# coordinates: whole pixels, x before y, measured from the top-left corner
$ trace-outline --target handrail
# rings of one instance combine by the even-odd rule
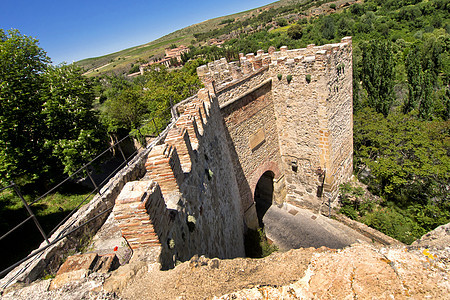
[[[127,157],[124,155],[120,146],[127,138],[136,139],[136,134],[142,138],[141,129],[153,123],[156,135],[158,136],[165,131],[167,125],[163,128],[158,128],[154,119],[165,118],[165,114],[170,113],[172,108],[170,108],[151,118],[138,128],[133,130],[126,136],[117,141],[94,158],[45,193],[28,204],[23,197],[22,197],[17,185],[13,182],[8,186],[0,188],[0,192],[10,188],[13,188],[18,196],[22,201],[28,212],[29,216],[5,234],[0,237],[0,241],[21,227],[31,219],[35,220],[35,224],[40,231],[47,243],[44,247],[38,249],[26,257],[0,272],[0,277],[16,267],[25,261],[40,253],[49,247],[93,220],[104,214],[107,211],[103,211],[92,218],[75,229],[65,232],[63,232],[69,228],[65,228],[57,238],[50,242],[46,237],[50,236],[72,216],[91,196],[98,193],[101,195],[101,191],[104,186],[114,175],[134,158],[144,146],[140,145],[136,150]],[[94,186],[94,188],[69,214],[52,229],[48,235],[42,230],[42,227],[31,210],[30,206],[54,192],[65,183],[72,179],[78,174],[85,170],[88,172],[88,176],[91,180]],[[98,185],[95,182],[89,172],[88,167],[101,157],[115,148],[117,146],[122,153],[124,160],[120,165],[107,175],[105,179]],[[107,210],[110,211],[112,207]]]

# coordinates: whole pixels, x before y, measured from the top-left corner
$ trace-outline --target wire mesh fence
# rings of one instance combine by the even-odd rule
[[[41,195],[34,198],[30,195],[24,196],[16,183],[12,182],[7,186],[0,188],[0,196],[9,199],[15,198],[15,208],[9,211],[5,201],[0,201],[0,208],[6,211],[11,217],[0,221],[0,249],[9,253],[9,259],[2,255],[3,262],[0,266],[0,278],[4,277],[7,273],[22,263],[42,252],[48,248],[89,223],[111,211],[113,207],[108,207],[76,228],[67,227],[60,230],[58,236],[49,239],[59,228],[85,204],[89,202],[97,194],[101,195],[103,191],[108,189],[108,182],[120,170],[129,164],[136,155],[150,144],[151,140],[157,138],[170,122],[171,110],[167,110],[157,116],[152,118],[139,128],[120,139],[115,139],[113,144],[72,174]],[[62,198],[62,203],[70,198],[72,208],[68,210],[61,207],[50,216],[40,216],[39,212],[44,207],[50,205],[55,198]],[[40,243],[41,247],[30,254]],[[77,196],[72,198],[71,193]]]

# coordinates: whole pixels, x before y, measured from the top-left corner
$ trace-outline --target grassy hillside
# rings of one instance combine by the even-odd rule
[[[75,63],[87,70],[86,75],[93,76],[105,73],[114,73],[118,74],[125,73],[131,68],[132,64],[148,62],[154,57],[162,57],[164,54],[164,49],[173,44],[178,46],[182,44],[187,46],[191,45],[200,46],[206,44],[208,40],[203,40],[199,42],[193,35],[206,33],[209,38],[218,37],[215,33],[218,33],[220,29],[226,29],[223,31],[230,32],[225,28],[231,19],[233,23],[246,24],[245,20],[253,19],[270,9],[277,10],[276,18],[280,18],[293,12],[291,8],[300,4],[304,4],[306,9],[312,6],[319,6],[325,3],[334,2],[339,3],[344,1],[316,0],[282,0],[262,7],[230,15],[216,18],[192,25],[169,34],[143,45],[133,47],[117,52],[98,57],[81,60]],[[251,22],[247,22],[247,26],[251,29]],[[278,10],[283,7],[287,9],[280,11]]]
[[[252,10],[209,20],[183,28],[143,45],[133,47],[99,57],[90,58],[75,62],[89,72],[86,73],[92,75],[114,71],[120,73],[130,68],[131,63],[135,63],[139,60],[149,61],[152,57],[164,54],[164,49],[172,44],[181,45],[190,45],[191,41],[195,42],[194,33],[207,32],[219,27],[224,27],[225,24],[218,25],[223,21],[230,18],[240,19],[245,18],[255,10]],[[281,2],[291,2],[289,1],[278,1]]]

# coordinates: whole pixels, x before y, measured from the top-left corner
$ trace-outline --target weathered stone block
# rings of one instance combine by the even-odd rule
[[[264,128],[259,128],[256,133],[249,137],[249,146],[252,151],[254,150],[265,141],[265,133]]]
[[[96,262],[99,256],[95,253],[86,253],[88,254],[75,255],[68,257],[66,261],[64,263],[59,269],[57,273],[57,275],[58,275],[69,272],[80,270],[88,270],[92,269]]]

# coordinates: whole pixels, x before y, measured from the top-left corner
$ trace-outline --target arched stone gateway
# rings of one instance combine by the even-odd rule
[[[260,178],[256,186],[254,194],[254,198],[258,221],[260,227],[264,227],[263,220],[264,215],[273,203],[274,193],[274,186],[273,182],[274,178],[274,173],[271,171],[266,171]]]

